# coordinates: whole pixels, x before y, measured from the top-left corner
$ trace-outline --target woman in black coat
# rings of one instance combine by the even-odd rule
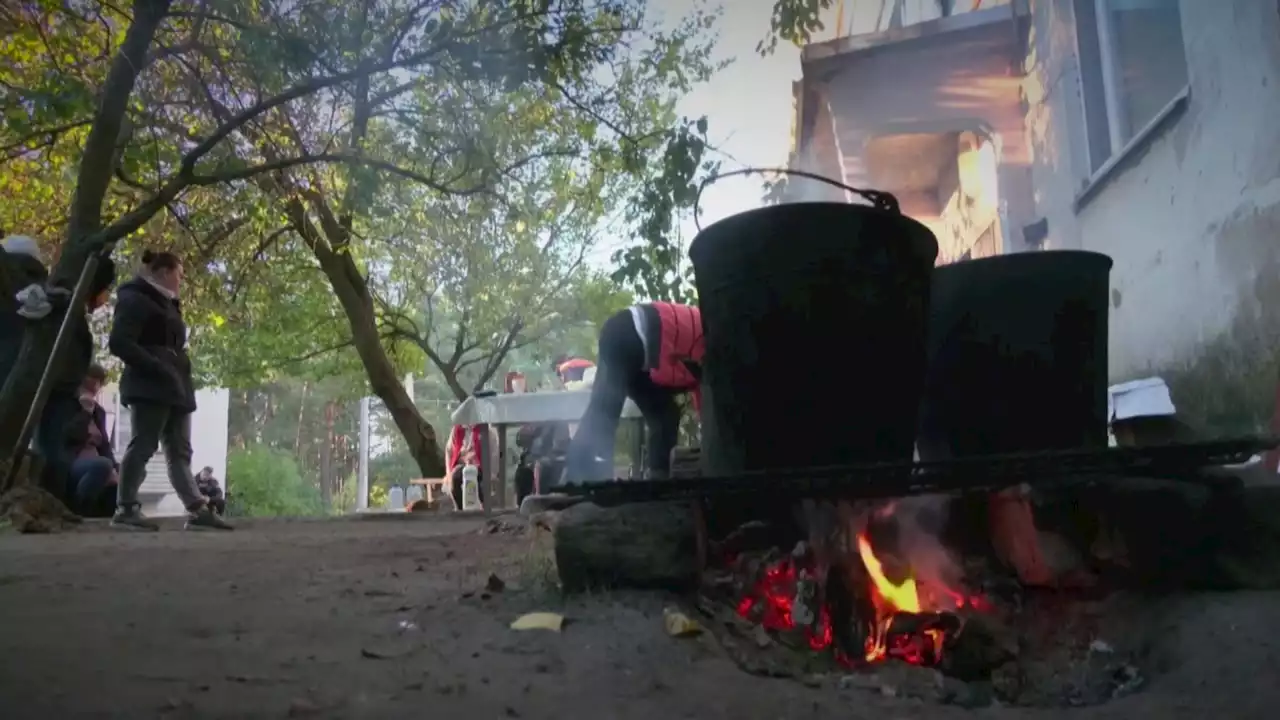
[[[180,259],[172,253],[147,251],[143,256],[144,267],[137,277],[119,287],[109,343],[110,352],[125,364],[120,386],[121,402],[130,409],[132,436],[121,462],[117,509],[112,526],[148,530],[159,527],[141,514],[137,494],[146,474],[146,465],[159,447],[163,447],[170,482],[188,511],[187,528],[232,529],[210,507],[197,488],[191,469],[191,415],[197,409],[190,361],[186,350],[187,332],[178,296],[184,269]]]

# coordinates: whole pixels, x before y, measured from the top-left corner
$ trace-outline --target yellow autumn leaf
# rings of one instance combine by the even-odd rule
[[[210,316],[210,319],[215,328],[219,328],[223,326],[227,320],[222,316],[216,313],[212,313]]]
[[[664,626],[668,635],[674,637],[691,637],[699,634],[703,631],[701,626],[694,620],[682,612],[667,607],[663,612]]]
[[[563,625],[564,619],[561,614],[546,612],[535,612],[523,615],[511,623],[510,627],[514,630],[548,630],[559,633]]]

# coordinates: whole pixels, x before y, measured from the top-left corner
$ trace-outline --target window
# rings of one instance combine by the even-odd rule
[[[1178,0],[1075,0],[1077,34],[1091,171],[1096,171],[1138,134],[1161,116],[1163,112],[1188,86],[1188,74]]]

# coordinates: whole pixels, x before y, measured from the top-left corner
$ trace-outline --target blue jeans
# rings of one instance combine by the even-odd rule
[[[107,485],[115,466],[109,459],[102,457],[79,458],[72,462],[70,472],[74,497],[72,507],[80,514],[87,517],[97,517],[110,516],[115,510],[115,489]]]
[[[54,391],[50,395],[36,429],[34,443],[44,463],[43,488],[68,503],[73,502],[73,498],[62,496],[67,485],[74,456],[67,443],[67,427],[81,410],[78,399],[75,395],[60,391]]]

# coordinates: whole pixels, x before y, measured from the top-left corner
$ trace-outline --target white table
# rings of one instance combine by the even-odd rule
[[[498,440],[496,472],[491,472],[486,506],[498,508],[506,507],[507,470],[506,465],[507,429],[511,426],[544,422],[578,422],[586,411],[591,393],[587,390],[497,394],[485,397],[468,397],[452,414],[451,419],[454,425],[470,426],[487,425],[497,429]],[[626,420],[641,419],[642,415],[637,406],[629,399],[625,401],[621,417]],[[488,433],[481,433],[481,458],[491,459]],[[640,461],[639,448],[635,448],[636,462]]]
[[[578,422],[584,414],[590,399],[590,390],[499,394],[487,397],[469,397],[454,411],[451,417],[453,424],[470,426],[479,424],[500,425],[516,425],[538,422]],[[633,419],[641,417],[639,410],[629,398],[624,404],[622,418]]]

